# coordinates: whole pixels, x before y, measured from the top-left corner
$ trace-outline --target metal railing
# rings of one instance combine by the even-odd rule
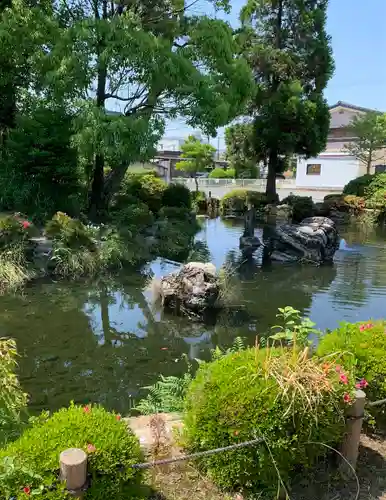
[[[265,189],[266,185],[266,179],[224,179],[202,178],[198,178],[197,181],[199,186],[203,188],[216,187],[221,187],[225,186],[237,188],[238,187],[245,187],[252,186],[256,188]],[[276,186],[279,188],[288,188],[288,189],[296,187],[296,183],[295,179],[276,179]],[[195,185],[195,179],[191,178],[173,178],[173,181],[183,184],[189,187]]]

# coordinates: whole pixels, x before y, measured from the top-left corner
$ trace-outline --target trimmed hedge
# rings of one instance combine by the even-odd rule
[[[181,184],[175,183],[167,186],[163,193],[161,202],[163,207],[181,207],[191,209],[192,205],[192,196],[190,190],[185,186]]]
[[[24,499],[28,497],[23,490],[27,488],[31,495],[40,494],[43,499],[60,500],[70,498],[58,476],[59,454],[69,448],[80,448],[88,453],[88,470],[90,474],[90,485],[85,495],[85,500],[95,500],[141,498],[139,491],[142,476],[140,471],[129,468],[131,464],[143,461],[138,440],[119,417],[97,406],[72,406],[67,409],[61,409],[48,418],[41,418],[17,440],[0,451],[0,498]]]
[[[247,209],[248,203],[251,203],[257,209],[268,204],[267,196],[263,193],[255,191],[249,191],[245,189],[234,189],[224,195],[220,202],[220,210],[224,213],[228,212],[228,211],[240,213],[244,213]]]
[[[209,175],[209,178],[219,179],[223,179],[227,178],[228,179],[235,178],[236,173],[234,168],[222,169],[224,168],[217,167],[212,170]]]
[[[343,194],[348,195],[352,195],[364,197],[366,189],[376,176],[371,174],[366,174],[362,176],[352,180],[346,185],[343,190]]]
[[[306,355],[292,350],[269,349],[249,349],[236,353],[231,353],[211,363],[201,364],[196,377],[189,388],[186,399],[185,432],[187,447],[190,451],[208,450],[262,437],[265,443],[205,458],[200,463],[212,479],[221,487],[234,489],[239,487],[272,489],[277,490],[278,480],[277,467],[284,482],[288,481],[293,471],[300,466],[310,467],[319,456],[326,454],[326,448],[310,442],[336,445],[342,437],[344,430],[344,399],[350,400],[352,381],[343,384],[334,368],[327,371],[320,360],[307,359]],[[312,409],[308,404],[312,400]]]

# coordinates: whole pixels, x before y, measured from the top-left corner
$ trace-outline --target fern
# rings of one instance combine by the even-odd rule
[[[234,353],[239,352],[245,349],[246,347],[244,339],[241,337],[236,337],[233,342],[232,346],[229,348],[225,350],[222,349],[218,346],[214,349],[211,350],[211,357],[213,361],[221,358],[231,353]]]

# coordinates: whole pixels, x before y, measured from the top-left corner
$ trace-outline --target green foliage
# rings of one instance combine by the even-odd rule
[[[382,190],[380,190],[375,192],[371,197],[365,200],[364,201],[365,207],[371,209],[381,210],[384,211],[386,207],[386,189]]]
[[[148,205],[140,201],[136,204],[130,204],[119,210],[114,210],[112,213],[112,221],[119,227],[121,226],[133,231],[133,232],[138,231],[151,226],[154,222],[154,217],[153,213],[149,209]]]
[[[365,194],[365,190],[373,180],[375,176],[370,174],[366,174],[356,178],[350,181],[345,186],[343,190],[343,194],[348,195],[353,195],[363,197]],[[336,196],[334,195],[327,195],[330,196]],[[324,200],[326,201],[327,196]]]
[[[162,218],[172,219],[177,220],[188,221],[191,219],[192,215],[191,216],[191,211],[183,207],[169,206],[164,206],[166,207],[162,207],[159,213],[159,217]]]
[[[267,194],[272,195],[276,193],[276,174],[284,170],[287,156],[296,155],[310,157],[315,156],[325,148],[329,128],[330,114],[323,92],[333,73],[334,67],[330,39],[325,30],[327,5],[326,1],[316,3],[305,0],[286,2],[276,2],[247,0],[240,14],[242,26],[239,36],[242,54],[248,61],[253,72],[255,81],[255,90],[249,107],[250,115],[255,117],[253,121],[252,143],[256,161],[266,160],[268,164]]]
[[[5,250],[15,245],[22,245],[26,243],[28,239],[29,235],[30,222],[27,220],[20,220],[14,216],[2,216],[0,219],[0,249]]]
[[[304,219],[313,215],[314,211],[314,205],[311,197],[307,197],[292,195],[287,196],[289,197],[284,198],[281,202],[282,204],[286,204],[290,205],[293,209],[293,213],[292,217],[294,222],[300,222]]]
[[[348,153],[354,156],[366,166],[367,174],[370,174],[372,163],[384,157],[383,151],[386,141],[386,114],[371,111],[360,116],[355,116],[348,127],[351,137],[355,137],[355,141],[345,146],[345,148]],[[356,194],[363,197],[363,193],[347,193],[350,194]]]
[[[2,164],[0,179],[1,204],[4,209],[26,212],[39,221],[51,216],[58,210],[68,211],[72,214],[79,212],[81,195],[81,174],[78,168],[76,152],[71,146],[71,125],[72,117],[62,109],[49,109],[46,104],[42,103],[25,114],[18,115],[15,128],[10,131],[6,146],[6,159]]]
[[[86,407],[72,406],[67,409],[62,409],[46,419],[40,419],[17,440],[0,451],[0,473],[2,477],[0,484],[0,493],[2,497],[20,499],[26,498],[23,488],[28,486],[31,490],[31,494],[48,500],[67,499],[68,495],[64,490],[64,485],[58,480],[58,457],[61,452],[70,448],[80,448],[88,453],[88,469],[92,479],[84,498],[92,500],[111,498],[117,499],[139,498],[138,490],[141,480],[141,472],[130,468],[130,464],[143,461],[138,440],[124,422],[117,419],[117,415],[112,414],[99,407]]]
[[[247,208],[249,202],[256,208],[260,208],[268,203],[267,197],[265,193],[260,193],[256,191],[249,191],[245,189],[234,189],[225,194],[220,201],[220,209],[223,214],[229,211],[233,212],[244,213]]]
[[[95,250],[95,241],[93,235],[81,221],[77,219],[74,219],[62,212],[57,212],[46,224],[45,229],[45,233],[48,237],[53,239],[55,243],[60,243],[65,248],[73,249],[80,248],[78,249],[84,248],[90,250]]]
[[[187,187],[182,184],[176,183],[172,183],[167,186],[162,195],[161,203],[163,207],[181,207],[189,209],[192,207],[192,196],[190,191]]]
[[[351,324],[346,322],[342,323],[340,327],[322,337],[317,349],[317,355],[327,359],[331,363],[337,363],[348,369],[353,369],[358,382],[363,379],[369,384],[363,387],[370,401],[386,399],[386,364],[385,360],[386,344],[386,321],[370,321]],[[377,407],[371,408],[370,412],[376,419],[378,425],[384,428],[386,421],[386,410],[384,405]]]
[[[4,78],[3,85],[12,85],[16,74],[24,107],[36,96],[46,95],[51,109],[64,103],[74,111],[73,143],[91,189],[91,204],[106,204],[117,191],[130,163],[147,160],[152,157],[155,147],[163,132],[166,120],[181,116],[192,126],[214,135],[218,127],[226,124],[242,111],[251,91],[252,75],[245,61],[235,56],[238,48],[233,31],[227,22],[203,15],[191,16],[180,0],[162,1],[156,5],[139,6],[138,2],[118,6],[109,2],[102,8],[101,4],[91,9],[81,0],[61,1],[54,5],[34,6],[20,0],[1,19],[0,41],[4,54],[12,53],[12,72]],[[105,105],[118,98],[122,105],[122,113],[106,113]],[[225,2],[216,2],[216,8],[226,9]],[[111,168],[110,173],[105,173],[105,165]],[[98,37],[89,36],[97,31]],[[167,69],[160,74],[160,67]]]
[[[279,341],[280,344],[289,345],[294,345],[303,346],[312,345],[313,341],[310,337],[311,335],[319,337],[322,333],[314,328],[315,324],[308,318],[302,318],[300,311],[295,309],[290,306],[287,306],[283,308],[279,308],[276,317],[280,319],[283,324],[271,327],[272,330],[276,330],[277,332],[268,337],[274,341]]]
[[[17,350],[15,340],[0,338],[0,446],[9,440],[11,440],[19,433],[21,426],[21,417],[26,408],[27,402],[27,395],[23,392],[16,374],[17,364]]]
[[[364,198],[359,196],[350,195],[346,195],[343,199],[344,205],[345,203],[351,212],[357,213],[362,212],[366,205],[366,202]]]
[[[366,187],[365,186],[364,192],[365,198],[368,199],[372,198],[378,191],[385,192],[386,190],[386,173],[382,173],[380,174],[375,174],[372,179]]]
[[[226,355],[210,363],[201,364],[197,374],[190,386],[186,398],[185,431],[186,447],[193,452],[217,448],[261,437],[264,443],[201,459],[200,463],[214,481],[222,487],[234,489],[241,487],[256,490],[261,488],[274,493],[280,484],[286,484],[295,469],[310,467],[316,460],[327,452],[322,443],[333,446],[340,441],[344,431],[343,395],[352,391],[352,385],[340,384],[338,374],[334,371],[325,372],[319,360],[308,359],[307,352],[298,352],[294,349],[258,349],[254,348]]]
[[[153,386],[144,387],[148,392],[147,396],[138,403],[134,408],[141,413],[146,415],[163,412],[181,412],[184,407],[184,399],[188,388],[193,378],[193,374],[192,365],[186,355],[182,357],[186,361],[187,367],[187,371],[182,377],[170,376],[166,377],[161,374],[158,381]]]
[[[155,214],[161,209],[163,195],[167,186],[163,180],[153,174],[136,175],[131,174],[125,177],[120,193],[119,203],[114,208],[124,208],[123,205],[126,206],[126,201],[135,200],[139,201],[147,205],[150,211]]]
[[[14,291],[22,287],[27,281],[33,277],[34,273],[28,269],[28,263],[26,257],[26,248],[24,244],[13,244],[0,253],[0,292]]]
[[[220,179],[230,179],[235,178],[236,173],[234,168],[222,169],[224,168],[217,167],[212,170],[209,175],[209,178]]]
[[[230,162],[231,166],[235,171],[235,178],[256,178],[258,174],[258,169],[257,165],[258,159],[256,156],[253,145],[253,127],[252,123],[238,123],[225,128],[226,157]]]
[[[196,175],[199,172],[203,172],[213,165],[213,159],[216,149],[211,144],[203,143],[197,138],[192,135],[181,145],[181,156],[184,160],[177,162],[176,169],[186,172],[196,179]],[[198,191],[198,185],[196,180],[196,186]]]

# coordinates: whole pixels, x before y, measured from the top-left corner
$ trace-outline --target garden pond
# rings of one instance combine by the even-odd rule
[[[19,368],[21,384],[30,397],[30,412],[36,413],[44,409],[57,409],[73,400],[78,403],[94,402],[124,414],[128,413],[141,393],[141,388],[155,382],[160,374],[178,375],[186,371],[186,358],[207,359],[215,345],[229,346],[237,335],[244,337],[251,343],[277,323],[276,314],[279,307],[290,305],[312,319],[321,330],[332,329],[341,321],[357,321],[383,317],[386,301],[386,231],[362,226],[341,227],[340,233],[344,241],[335,256],[334,264],[322,267],[277,264],[262,267],[259,251],[247,259],[239,250],[239,238],[243,230],[242,220],[205,219],[189,260],[211,260],[218,268],[224,265],[233,270],[234,302],[231,311],[218,317],[214,325],[205,325],[162,314],[153,307],[147,284],[150,276],[161,276],[177,268],[175,263],[160,259],[148,265],[144,277],[140,273],[123,275],[90,283],[33,282],[19,294],[0,296],[0,336],[10,336],[16,339],[20,353]],[[263,228],[256,228],[256,234],[261,236]]]

